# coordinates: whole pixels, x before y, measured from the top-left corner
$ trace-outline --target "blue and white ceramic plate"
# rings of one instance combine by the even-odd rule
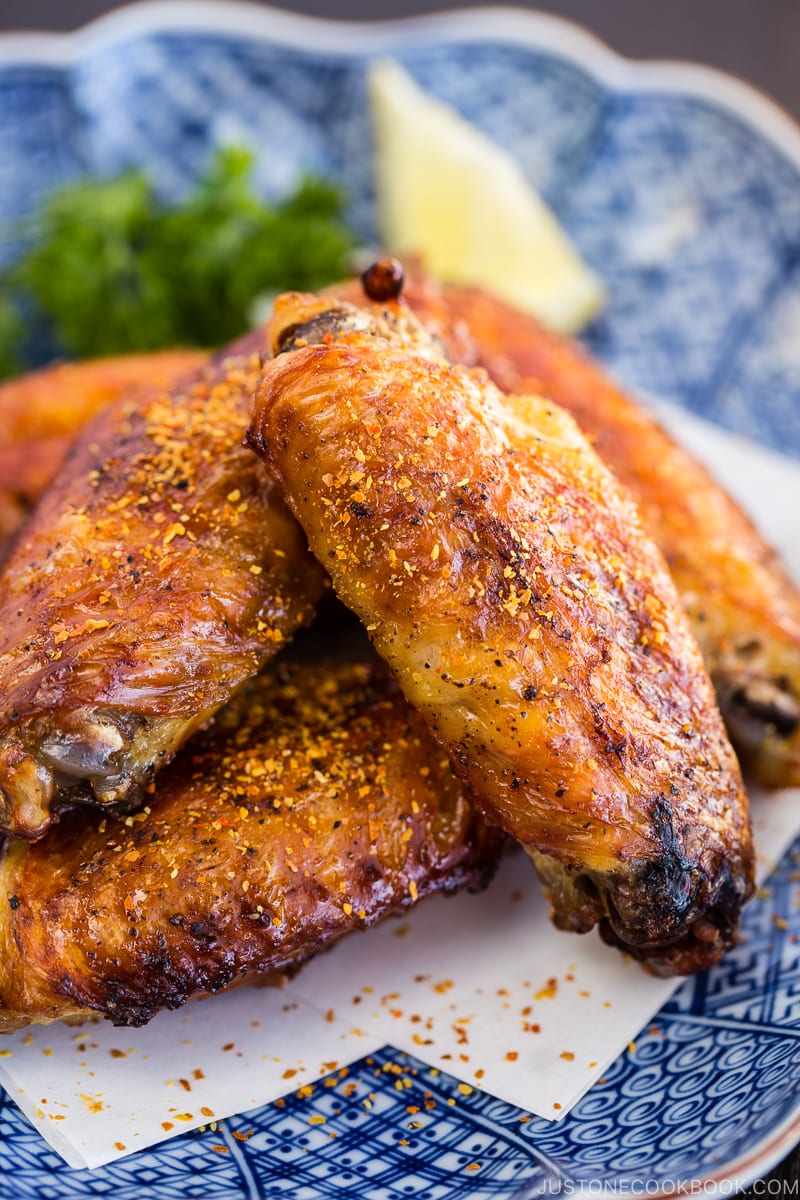
[[[309,168],[340,178],[350,192],[352,221],[366,241],[374,236],[364,65],[371,56],[389,54],[515,154],[609,286],[610,304],[586,340],[632,387],[674,401],[710,419],[800,458],[800,131],[770,102],[729,78],[692,65],[627,63],[580,30],[553,18],[496,8],[390,25],[331,24],[228,1],[224,3],[157,3],[134,6],[72,36],[13,35],[0,38],[0,221],[25,213],[51,187],[77,172],[114,173],[129,165],[147,166],[166,194],[180,193],[202,168],[212,145],[242,139],[260,148],[264,191],[279,194]],[[745,915],[743,942],[715,971],[687,982],[655,1020],[662,1036],[639,1042],[561,1123],[520,1122],[520,1111],[475,1092],[418,1130],[407,1131],[406,1100],[380,1066],[399,1057],[391,1048],[354,1068],[355,1102],[327,1089],[231,1120],[213,1136],[194,1132],[91,1173],[67,1169],[6,1097],[0,1114],[0,1196],[24,1200],[74,1200],[113,1193],[117,1200],[279,1196],[297,1200],[487,1200],[600,1187],[673,1191],[687,1180],[721,1180],[728,1191],[761,1175],[800,1137],[800,914],[796,902],[797,858],[790,853]],[[421,1088],[445,1098],[457,1085],[406,1059]],[[326,1116],[324,1145],[308,1122],[315,1110]],[[358,1100],[368,1091],[376,1095],[369,1111]]]

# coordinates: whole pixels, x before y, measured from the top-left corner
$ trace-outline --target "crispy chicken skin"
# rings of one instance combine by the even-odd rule
[[[318,299],[295,295],[278,300],[272,334],[275,348],[288,350],[264,366],[250,441],[263,454],[340,596],[360,617],[409,698],[450,755],[453,767],[486,815],[527,847],[545,880],[559,926],[584,931],[599,922],[602,933],[662,974],[689,972],[715,962],[731,941],[741,905],[752,889],[752,848],[746,798],[703,665],[662,558],[641,529],[632,503],[588,445],[569,416],[539,397],[517,397],[512,404],[480,373],[452,367],[408,349],[408,315],[388,304],[368,330],[361,312],[330,299],[330,320],[321,319]],[[305,307],[314,314],[304,332]]]
[[[741,509],[690,454],[674,442],[653,417],[632,400],[574,343],[480,290],[436,285],[417,277],[406,296],[417,312],[437,328],[454,360],[484,367],[501,388],[511,393],[539,391],[570,411],[601,457],[632,492],[645,526],[666,558],[706,662],[729,733],[742,759],[766,786],[800,785],[800,594],[777,557]]]
[[[138,802],[142,789],[184,740],[273,655],[311,613],[324,588],[324,574],[309,553],[303,535],[256,457],[243,446],[264,340],[258,333],[219,355],[170,390],[154,390],[122,398],[96,416],[76,442],[64,466],[17,539],[0,578],[0,827],[21,837],[41,837],[59,809],[80,802],[129,806]]]
[[[162,1009],[176,1009],[194,994],[219,991],[250,973],[275,971],[301,961],[348,932],[368,926],[432,892],[482,886],[492,876],[501,836],[481,821],[450,772],[446,758],[380,664],[272,665],[220,712],[211,730],[200,734],[158,778],[149,806],[127,822],[87,810],[71,813],[40,843],[9,842],[0,870],[3,900],[0,912],[0,1031],[31,1023],[101,1014],[117,1025],[142,1025]]]
[[[129,355],[52,366],[0,385],[0,427],[3,433],[0,448],[0,559],[4,552],[4,545],[61,465],[76,434],[91,417],[130,388],[137,386],[167,387],[181,375],[200,366],[206,355],[199,350],[168,350],[154,353]]]

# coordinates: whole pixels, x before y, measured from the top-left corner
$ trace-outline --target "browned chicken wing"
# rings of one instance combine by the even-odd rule
[[[159,766],[165,764],[183,741],[272,656],[310,614],[324,587],[324,574],[308,552],[303,535],[255,456],[243,447],[264,335],[253,335],[168,391],[157,389],[122,398],[92,419],[15,543],[0,579],[0,827],[22,837],[43,835],[57,810],[77,802],[132,805]]]
[[[52,1019],[102,1014],[118,1025],[142,1025],[161,1009],[175,1009],[196,993],[218,991],[254,972],[272,972],[299,962],[350,931],[362,929],[432,892],[482,886],[492,873],[499,850],[499,834],[485,826],[465,798],[442,753],[380,665],[333,664],[274,667],[245,686],[207,732],[199,735],[159,777],[147,809],[124,821],[84,810],[67,815],[44,841],[8,843],[0,869],[0,1031]]]
[[[752,851],[746,798],[703,665],[662,558],[641,529],[632,504],[565,413],[539,397],[517,397],[512,404],[482,374],[446,366],[422,337],[403,310],[389,303],[367,323],[365,311],[329,299],[326,315],[318,298],[293,295],[279,300],[273,322],[274,348],[285,351],[264,367],[250,439],[273,471],[342,599],[359,615],[412,703],[421,711],[482,810],[529,849],[548,886],[558,925],[583,931],[598,922],[604,935],[663,973],[692,971],[716,961],[731,940],[741,905],[752,889]]]
[[[206,356],[201,351],[170,350],[154,353],[129,355],[77,363],[60,364],[34,372],[0,386],[0,559],[4,552],[4,545],[61,465],[75,435],[95,413],[134,386],[167,387],[182,374],[198,367]]]
[[[407,295],[413,307],[440,331],[454,360],[483,366],[498,385],[508,392],[540,392],[570,411],[601,457],[632,492],[646,527],[664,553],[709,670],[728,730],[741,757],[767,787],[800,785],[800,594],[781,563],[742,510],[687,451],[675,443],[652,416],[632,400],[572,341],[550,331],[531,318],[480,290],[435,285],[417,278]]]

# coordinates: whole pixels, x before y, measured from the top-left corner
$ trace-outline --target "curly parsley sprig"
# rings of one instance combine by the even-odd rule
[[[219,346],[248,328],[250,307],[260,294],[288,289],[313,289],[347,274],[356,242],[342,220],[342,192],[329,182],[308,176],[286,200],[269,206],[253,188],[254,155],[247,149],[228,147],[219,151],[193,192],[175,208],[161,204],[147,175],[134,170],[112,180],[78,180],[54,192],[22,231],[31,246],[0,278],[0,376],[21,368],[25,326],[21,313],[49,326],[53,339],[67,355],[87,357],[180,345]]]

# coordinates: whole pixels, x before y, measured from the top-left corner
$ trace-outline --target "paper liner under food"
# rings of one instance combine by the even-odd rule
[[[430,899],[404,917],[353,936],[315,959],[282,988],[246,986],[159,1016],[143,1029],[116,1029],[104,1020],[76,1026],[36,1027],[0,1038],[0,1081],[47,1140],[72,1166],[99,1166],[165,1139],[273,1101],[388,1044],[546,1120],[562,1118],[624,1049],[649,1033],[651,1019],[682,981],[656,980],[594,936],[576,937],[554,931],[530,862],[519,852],[504,859],[493,885],[483,894]],[[720,480],[739,497],[800,578],[800,469],[791,463],[674,409],[661,412],[676,435],[710,464]],[[761,879],[800,830],[800,791],[752,796]]]

